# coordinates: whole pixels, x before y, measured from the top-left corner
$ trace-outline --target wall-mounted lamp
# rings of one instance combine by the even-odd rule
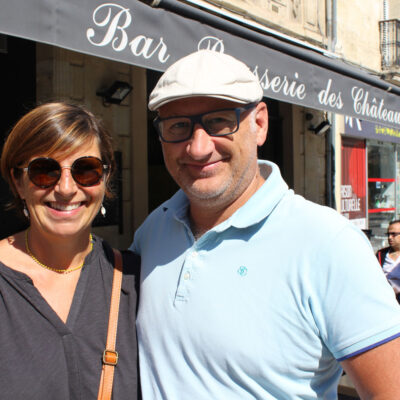
[[[317,135],[321,135],[325,133],[331,126],[331,124],[327,118],[325,113],[325,118],[321,123],[314,127],[315,126],[311,125],[308,128],[309,130],[313,132]],[[310,113],[306,113],[305,116],[306,121],[311,121],[314,117],[314,115]]]
[[[103,98],[103,105],[116,104],[120,104],[127,96],[132,90],[132,86],[129,83],[121,81],[115,81],[109,88],[98,90],[95,94]]]
[[[323,121],[315,127],[311,126],[310,125],[309,130],[313,131],[316,135],[321,135],[325,133],[331,126],[330,122],[327,120],[325,120]]]

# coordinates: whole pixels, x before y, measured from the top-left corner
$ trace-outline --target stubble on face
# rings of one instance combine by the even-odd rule
[[[241,129],[231,136],[208,139],[213,141],[214,151],[200,161],[205,164],[214,160],[218,160],[217,166],[209,170],[200,168],[197,170],[189,165],[193,162],[188,152],[181,152],[180,157],[172,158],[170,152],[174,152],[176,144],[163,144],[164,159],[168,170],[176,182],[186,194],[192,204],[201,202],[202,208],[222,207],[231,204],[244,193],[251,183],[258,176],[256,133],[256,126],[253,112],[247,116],[246,121],[242,121]]]

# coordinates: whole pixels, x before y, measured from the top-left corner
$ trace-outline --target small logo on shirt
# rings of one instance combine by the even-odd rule
[[[244,266],[240,266],[237,271],[238,274],[243,277],[246,276],[248,271],[246,267]]]

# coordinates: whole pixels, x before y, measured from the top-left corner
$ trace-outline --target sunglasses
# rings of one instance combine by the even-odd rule
[[[92,156],[85,156],[75,160],[71,166],[65,166],[61,167],[57,161],[51,158],[42,157],[34,159],[29,163],[28,167],[22,168],[23,171],[27,171],[30,181],[35,185],[41,188],[48,188],[56,185],[61,177],[62,169],[70,169],[72,177],[77,184],[86,187],[97,185],[101,180],[105,173],[110,167],[102,162],[104,161]]]
[[[387,232],[386,236],[387,234],[387,238],[388,237],[392,236],[395,237],[399,235],[400,235],[400,232]]]

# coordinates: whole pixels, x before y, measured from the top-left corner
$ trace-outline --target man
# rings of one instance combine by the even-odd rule
[[[158,111],[157,126],[167,169],[182,189],[151,214],[137,232],[132,246],[142,257],[141,296],[137,323],[140,357],[141,382],[144,399],[195,400],[294,399],[335,399],[342,365],[364,398],[400,399],[400,316],[398,306],[365,236],[335,211],[309,202],[288,189],[276,165],[265,161],[257,161],[257,147],[265,142],[268,126],[268,115],[265,103],[261,102],[263,92],[257,79],[243,63],[227,55],[205,50],[180,59],[165,72],[150,95],[149,108]]]
[[[392,287],[396,295],[397,300],[400,301],[400,220],[394,220],[389,224],[387,234],[388,238],[389,246],[379,250],[376,255],[383,269],[383,271],[388,281]]]

